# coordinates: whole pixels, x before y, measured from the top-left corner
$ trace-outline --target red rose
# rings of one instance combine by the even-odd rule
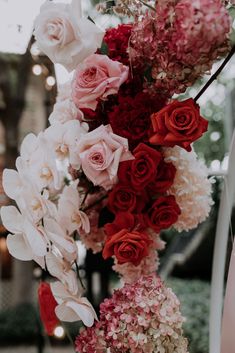
[[[171,195],[167,196],[164,196],[160,197],[153,203],[151,207],[148,211],[146,215],[146,221],[150,228],[154,230],[158,233],[163,229],[167,229],[177,221],[179,215],[180,215],[181,211],[177,203],[176,202],[175,197]]]
[[[172,185],[174,181],[176,170],[175,166],[171,163],[166,163],[163,159],[158,166],[156,176],[154,180],[147,186],[148,191],[151,195],[157,193],[165,193]]]
[[[121,162],[119,165],[118,172],[118,179],[121,184],[125,184],[127,185],[131,183],[131,175],[132,169],[131,171],[132,160],[128,160],[128,161]]]
[[[119,104],[114,107],[112,112],[108,113],[109,120],[114,132],[119,135],[128,139],[129,143],[129,147],[132,151],[140,142],[148,142],[149,137],[149,133],[151,126],[151,114],[162,107],[163,101],[155,99],[151,99],[147,94],[143,93],[138,93],[134,98],[129,96],[119,96]]]
[[[40,315],[42,321],[45,329],[45,330],[49,336],[53,335],[54,330],[59,323],[59,321],[55,313],[55,309],[58,304],[55,299],[53,295],[49,284],[45,282],[41,282],[38,289],[38,299],[39,303]]]
[[[121,212],[125,212],[127,211],[135,213],[141,213],[141,212],[145,206],[148,201],[147,193],[143,192],[145,193],[138,194],[135,190],[131,189],[129,185],[118,183],[109,194],[108,199],[108,208],[115,214]]]
[[[142,259],[148,255],[149,246],[152,242],[148,236],[148,235],[144,233],[140,233],[136,231],[129,232],[125,229],[122,230],[115,234],[109,237],[106,241],[103,251],[103,258],[106,259],[114,255],[116,258],[119,264],[130,262],[136,266],[138,266]]]
[[[172,147],[176,145],[180,146],[188,151],[191,151],[191,147],[190,144],[195,141],[203,135],[203,133],[207,131],[208,123],[209,122],[200,116],[199,106],[191,98],[182,102],[174,101],[158,112],[151,115],[153,130],[154,134],[149,139],[150,143],[157,145],[160,145]]]
[[[116,215],[115,219],[112,223],[108,223],[104,226],[106,234],[109,236],[114,234],[117,233],[123,229],[127,229],[129,231],[137,230],[139,231],[143,231],[146,227],[144,219],[143,214],[132,214],[128,212],[121,212]]]
[[[132,186],[136,189],[142,189],[146,187],[151,181],[153,181],[156,175],[156,170],[162,158],[162,156],[160,152],[142,143],[141,142],[133,152],[135,158],[132,162],[131,167],[131,182]]]

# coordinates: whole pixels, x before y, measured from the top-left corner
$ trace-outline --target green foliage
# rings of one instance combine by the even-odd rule
[[[167,280],[167,284],[171,287],[181,302],[181,310],[183,315],[186,319],[184,326],[184,332],[189,341],[189,353],[208,353],[209,348],[209,326],[208,322],[209,318],[210,287],[209,283],[203,281],[197,280],[186,280],[171,278]]]

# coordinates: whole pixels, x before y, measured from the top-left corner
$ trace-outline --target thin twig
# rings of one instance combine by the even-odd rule
[[[91,190],[91,188],[89,188],[86,192],[81,204],[81,209],[83,205],[84,205],[87,198]]]
[[[128,5],[123,2],[122,2],[124,6],[127,10],[127,12],[128,10],[133,18],[134,16],[134,14],[128,6]]]
[[[152,6],[147,3],[143,0],[139,0],[142,4],[150,9],[155,12],[156,12],[156,9]]]
[[[230,60],[235,52],[235,45],[234,45],[229,53],[215,73],[214,73],[208,81],[199,92],[194,99],[195,102],[197,102],[197,101],[207,89],[216,79],[226,65]]]
[[[97,200],[92,204],[84,208],[82,211],[84,211],[84,212],[92,208],[108,197],[109,196],[105,195],[103,196],[99,199]]]

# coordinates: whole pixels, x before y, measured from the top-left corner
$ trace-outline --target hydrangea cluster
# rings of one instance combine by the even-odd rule
[[[110,299],[106,299],[100,306],[100,322],[90,329],[82,331],[76,340],[76,353],[116,353],[120,352],[125,353],[159,353],[163,352],[174,353],[187,353],[187,341],[182,334],[182,324],[184,320],[180,312],[180,305],[179,301],[171,289],[166,287],[159,277],[155,275],[141,277],[134,285],[125,284],[123,288],[116,290]]]
[[[181,209],[181,213],[177,221],[174,225],[174,228],[180,231],[193,229],[207,218],[213,203],[211,194],[212,192],[212,179],[205,178],[208,174],[207,168],[203,162],[197,159],[195,151],[188,152],[178,147],[166,148],[164,150],[165,159],[172,162],[175,166],[177,171],[175,176],[174,183],[169,190],[169,193],[174,195]]]
[[[227,52],[229,48],[229,36],[231,24],[230,18],[226,9],[220,0],[179,0],[167,2],[161,1],[157,3],[156,10],[148,13],[143,18],[136,20],[132,30],[130,54],[133,66],[143,68],[149,72],[146,87],[150,92],[158,91],[171,96],[175,93],[179,93],[184,92],[186,88],[192,85],[197,79],[210,70],[214,61],[224,56]]]

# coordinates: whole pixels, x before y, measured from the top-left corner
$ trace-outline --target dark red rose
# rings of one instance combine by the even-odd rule
[[[146,221],[150,228],[154,230],[158,233],[162,230],[168,228],[176,222],[181,212],[180,208],[176,202],[175,197],[171,195],[167,196],[164,196],[160,197],[155,201],[154,202],[148,211],[146,215]]]
[[[119,135],[128,139],[129,143],[129,147],[132,151],[140,142],[148,142],[151,125],[151,114],[155,111],[162,108],[164,102],[156,99],[151,99],[148,94],[142,93],[138,93],[135,97],[125,96],[119,96],[119,104],[114,107],[112,112],[108,114],[109,121],[113,129],[114,133]]]
[[[104,226],[105,230],[105,231],[108,236],[117,233],[123,229],[127,229],[128,231],[132,231],[134,230],[142,232],[146,227],[146,226],[143,214],[132,214],[128,212],[121,212],[117,214],[116,215],[115,219],[112,223],[108,223]]]
[[[195,141],[203,135],[203,133],[207,131],[208,121],[201,117],[199,107],[194,101],[194,100],[190,98],[182,102],[174,101],[158,112],[151,115],[153,130],[153,135],[149,138],[150,143],[156,145],[160,145],[172,147],[176,145],[180,146],[188,151],[191,151],[191,147],[190,144]]]
[[[47,282],[41,282],[38,289],[38,297],[40,313],[40,316],[45,329],[45,330],[49,336],[53,335],[54,331],[54,329],[58,326],[59,322],[59,321],[55,313],[55,309],[58,304],[55,299],[52,293],[50,286]]]
[[[121,62],[125,65],[129,65],[129,56],[127,52],[129,40],[131,33],[131,32],[133,25],[131,24],[120,24],[117,28],[113,28],[107,29],[104,37],[103,40],[106,43],[108,51],[107,55],[108,55],[110,59],[115,60]]]
[[[154,180],[147,186],[148,190],[148,191],[151,195],[154,194],[158,193],[162,194],[166,192],[172,185],[173,184],[176,172],[176,168],[175,167],[171,162],[167,163],[163,160],[159,163],[156,175]]]
[[[108,199],[108,208],[115,214],[120,212],[124,212],[128,211],[134,213],[141,213],[141,212],[145,206],[148,201],[148,198],[146,193],[145,192],[140,194],[138,193],[134,190],[128,185],[123,184],[119,183],[121,184],[117,184],[109,194]]]
[[[147,234],[135,231],[129,232],[125,229],[122,230],[115,234],[107,238],[103,251],[103,258],[106,259],[114,255],[116,258],[119,264],[122,264],[130,262],[136,266],[138,266],[142,259],[147,256],[149,251],[149,247],[152,242]]]
[[[132,160],[128,160],[128,161],[121,162],[119,165],[118,172],[118,179],[120,183],[130,185],[131,183],[131,175],[132,169],[131,171]]]
[[[135,158],[132,162],[131,167],[131,183],[133,188],[137,190],[145,188],[149,183],[153,181],[156,175],[156,171],[159,164],[162,159],[162,156],[160,152],[146,145],[146,144],[141,143],[134,149],[133,154]]]

